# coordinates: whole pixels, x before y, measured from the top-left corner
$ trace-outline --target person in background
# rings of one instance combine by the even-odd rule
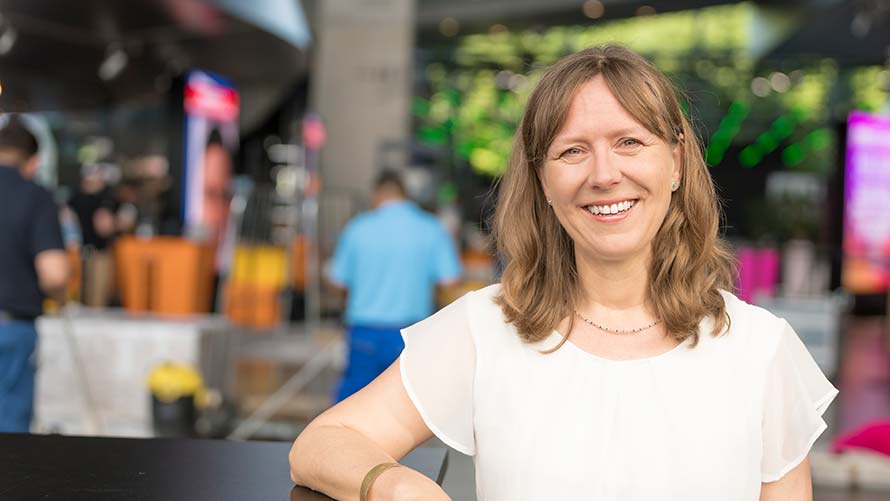
[[[106,166],[99,164],[86,164],[81,169],[81,179],[78,191],[69,200],[68,205],[76,214],[81,227],[84,270],[84,288],[83,303],[89,306],[99,307],[108,306],[113,286],[113,262],[108,248],[116,232],[114,212],[114,202],[109,193],[105,176]]]
[[[124,179],[116,188],[114,198],[114,204],[118,207],[114,216],[115,220],[115,227],[119,235],[132,235],[135,231],[139,219],[140,187],[138,182],[133,179]]]
[[[64,248],[59,221],[59,211],[50,192],[23,177],[37,163],[38,146],[35,138],[16,117],[12,116],[0,132],[0,432],[28,432],[32,415],[36,367],[33,358],[37,335],[34,319],[42,313],[42,304],[46,296],[63,302],[65,290],[70,273],[70,263]]]
[[[396,360],[404,346],[399,330],[426,317],[433,312],[436,285],[446,287],[455,284],[461,274],[461,268],[454,244],[443,225],[432,215],[426,213],[407,198],[403,182],[396,172],[384,171],[376,181],[373,196],[374,209],[357,217],[346,226],[339,239],[328,279],[336,286],[347,291],[346,320],[349,342],[348,365],[335,397],[336,401],[341,401],[365,386]]]

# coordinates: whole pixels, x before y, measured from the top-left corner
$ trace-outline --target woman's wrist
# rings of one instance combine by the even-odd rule
[[[437,484],[422,474],[409,468],[400,466],[387,469],[379,475],[369,490],[367,501],[374,501],[429,500],[449,499]]]
[[[366,501],[387,501],[399,498],[398,497],[412,481],[412,470],[404,467],[394,467],[387,470],[380,474],[372,485]]]
[[[384,462],[373,467],[365,474],[360,488],[359,501],[369,501],[371,487],[377,482],[378,478],[388,471],[388,470],[400,467],[399,462]],[[375,491],[376,492],[382,491],[384,489],[378,487]]]

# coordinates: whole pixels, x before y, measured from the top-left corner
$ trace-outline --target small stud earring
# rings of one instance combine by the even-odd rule
[[[552,206],[552,200],[548,198],[547,197],[547,201],[546,199],[548,205]]]
[[[671,190],[672,192],[677,190],[679,188],[679,184],[677,181],[673,181],[671,186]]]

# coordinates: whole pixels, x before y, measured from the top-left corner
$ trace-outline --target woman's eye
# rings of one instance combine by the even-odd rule
[[[641,142],[637,140],[632,138],[628,138],[621,141],[621,145],[625,147],[635,147],[643,144]]]
[[[572,147],[564,151],[561,155],[561,157],[572,156],[578,155],[582,153],[581,149],[576,147]]]

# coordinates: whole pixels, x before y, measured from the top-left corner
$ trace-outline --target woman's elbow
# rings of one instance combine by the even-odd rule
[[[305,429],[296,439],[293,444],[288,455],[290,470],[290,474],[292,481],[296,484],[304,486],[308,484],[307,473],[307,465],[305,459],[311,456],[305,452],[306,446],[306,434],[312,432],[311,427]]]

